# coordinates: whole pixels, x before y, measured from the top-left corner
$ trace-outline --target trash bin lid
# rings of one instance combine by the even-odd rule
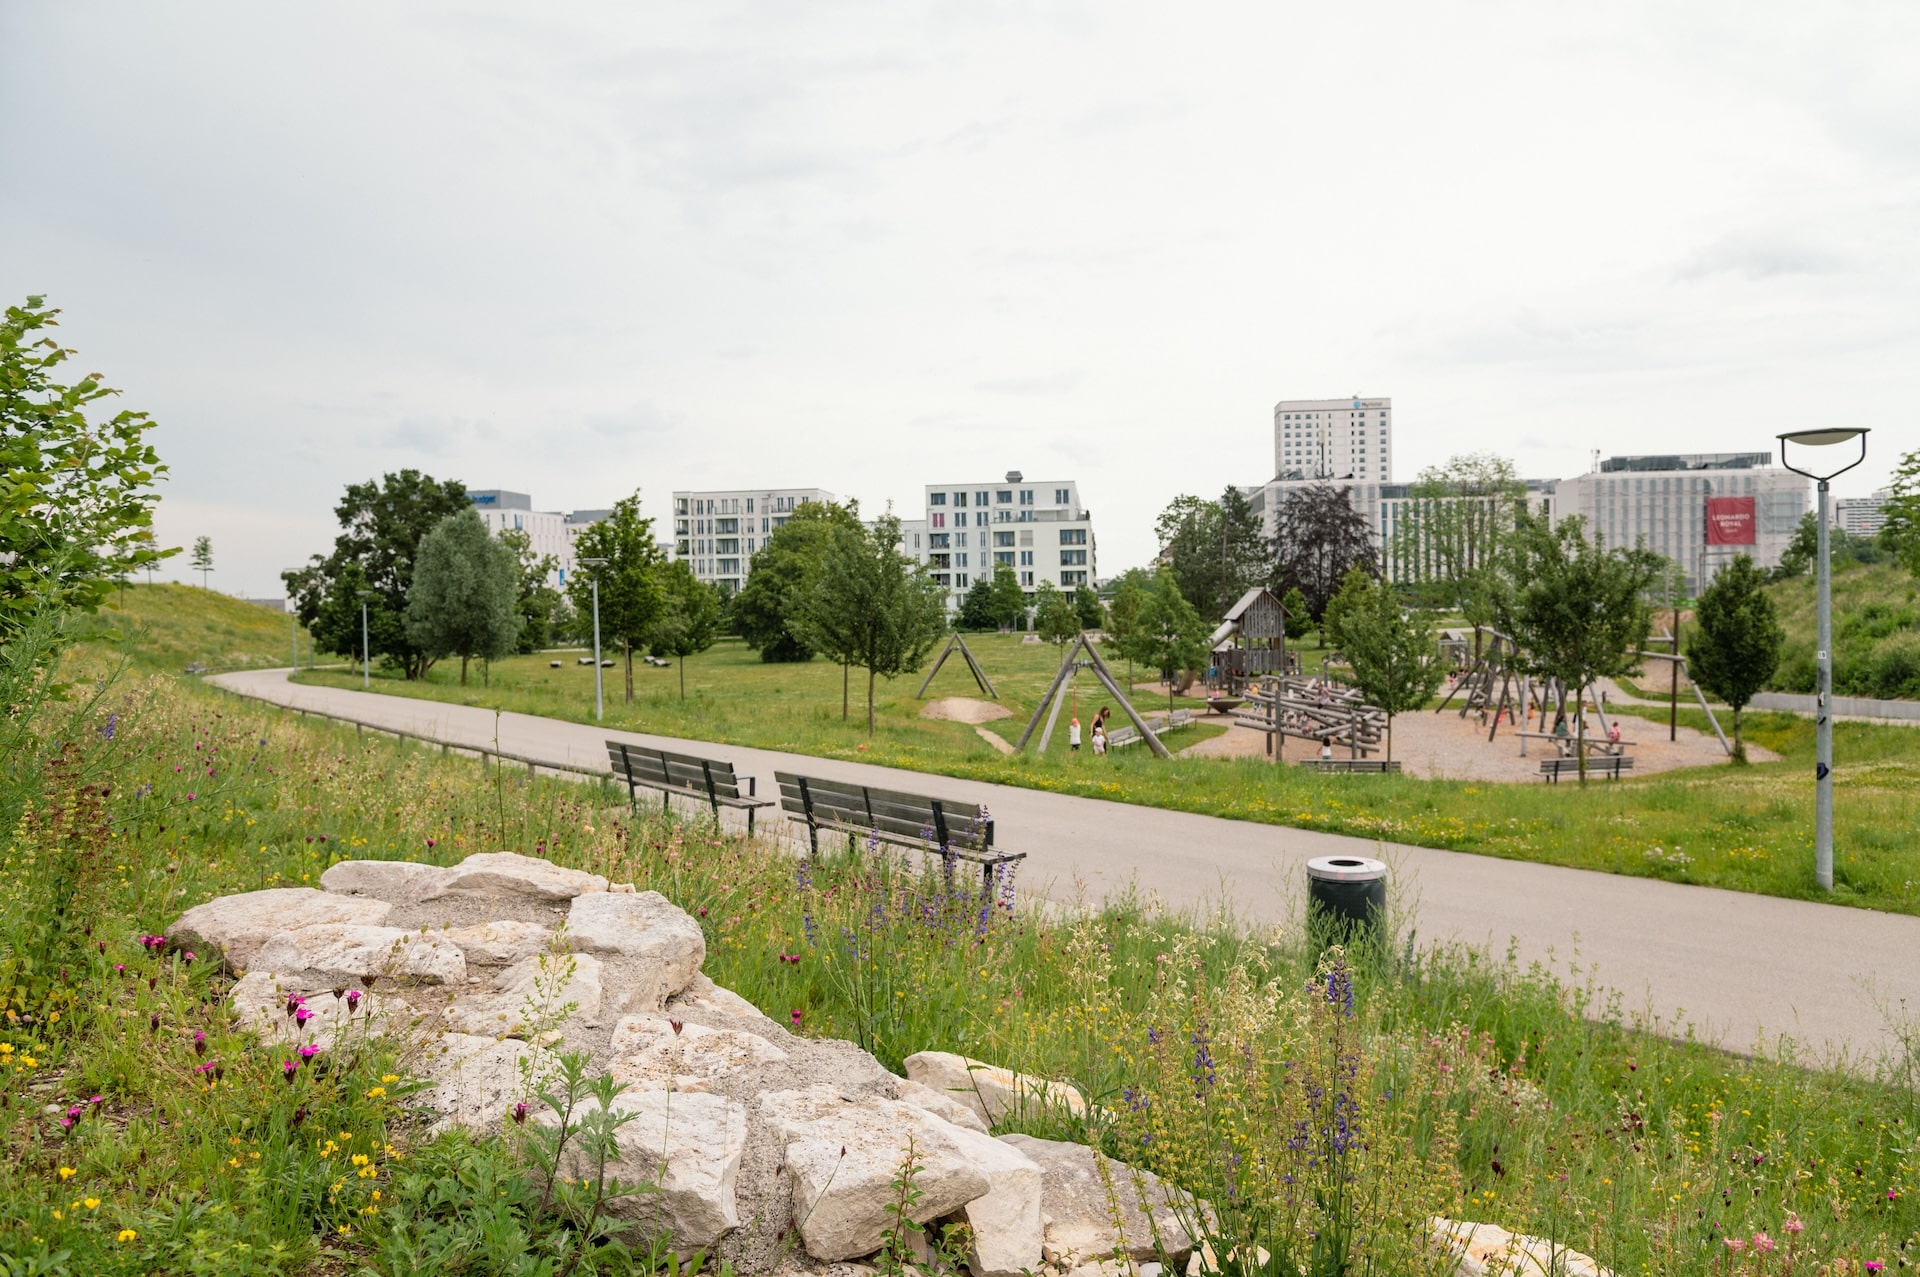
[[[1382,879],[1387,875],[1388,866],[1383,862],[1369,858],[1354,856],[1333,856],[1310,859],[1307,865],[1307,872],[1310,877],[1326,881],[1363,882]]]

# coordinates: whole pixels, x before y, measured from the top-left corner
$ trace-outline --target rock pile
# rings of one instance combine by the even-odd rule
[[[176,942],[218,957],[239,977],[230,995],[237,1017],[271,1041],[328,1045],[345,1033],[385,1034],[426,1081],[435,1127],[497,1133],[525,1093],[524,1068],[547,1069],[559,1050],[583,1052],[628,1087],[612,1103],[634,1118],[619,1129],[620,1161],[608,1171],[625,1183],[658,1182],[660,1192],[616,1199],[614,1210],[687,1252],[701,1248],[747,1272],[772,1271],[805,1256],[824,1264],[876,1253],[909,1141],[919,1160],[917,1221],[965,1220],[976,1239],[968,1261],[977,1277],[1048,1271],[1096,1277],[1117,1273],[1115,1258],[1188,1260],[1188,1203],[1149,1175],[1076,1144],[989,1133],[989,1124],[1037,1108],[1081,1109],[1075,1090],[939,1052],[912,1056],[901,1079],[851,1043],[797,1037],[700,973],[706,950],[699,924],[660,895],[518,854],[477,854],[450,868],[405,862],[347,861],[327,869],[319,889],[277,889],[221,898],[189,910],[170,930]]]

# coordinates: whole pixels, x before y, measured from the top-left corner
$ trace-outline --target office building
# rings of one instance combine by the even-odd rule
[[[724,594],[736,592],[749,574],[751,557],[773,531],[786,523],[799,505],[808,502],[831,503],[837,500],[831,492],[817,488],[675,491],[672,496],[672,557],[689,562],[696,578],[716,587]]]
[[[1741,553],[1750,554],[1760,568],[1775,567],[1809,506],[1809,480],[1775,464],[1772,452],[1633,456],[1609,458],[1588,474],[1558,481],[1554,503],[1554,519],[1581,516],[1609,547],[1642,545],[1678,563],[1686,574],[1689,593],[1697,593],[1721,567]]]
[[[1276,534],[1279,507],[1289,492],[1324,485],[1344,491],[1356,511],[1365,518],[1387,580],[1397,583],[1411,583],[1424,579],[1432,570],[1421,545],[1420,522],[1435,499],[1415,495],[1414,485],[1402,483],[1277,478],[1257,487],[1243,490],[1254,513],[1261,518],[1264,535],[1270,539]],[[1556,480],[1527,480],[1523,482],[1527,507],[1534,513],[1554,518]],[[1469,501],[1492,505],[1494,497],[1460,497],[1445,500]]]
[[[1390,483],[1392,479],[1392,425],[1391,398],[1353,398],[1281,401],[1274,408],[1274,476],[1286,479]]]
[[[1841,498],[1834,501],[1831,508],[1832,526],[1856,536],[1875,537],[1885,522],[1885,505],[1891,495],[1889,489],[1881,489],[1864,498]]]
[[[1096,549],[1089,511],[1082,506],[1075,481],[1026,481],[1020,471],[1008,471],[1000,481],[928,484],[924,489],[925,517],[901,522],[903,553],[926,565],[935,582],[948,588],[950,607],[956,609],[969,588],[981,578],[991,578],[997,563],[1012,568],[1024,590],[1032,592],[1045,580],[1069,592],[1096,579]]]
[[[551,555],[557,564],[549,582],[557,588],[562,587],[573,564],[572,537],[569,533],[569,516],[560,513],[533,510],[529,494],[494,489],[480,490],[470,489],[467,494],[476,512],[495,535],[507,529],[527,533],[533,553],[537,556]]]

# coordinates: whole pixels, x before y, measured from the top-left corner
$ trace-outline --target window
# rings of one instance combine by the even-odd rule
[[[932,577],[935,584],[945,587],[950,585],[950,577],[945,573],[935,573]]]
[[[747,498],[745,504],[745,512],[748,514],[754,514],[754,498]]]
[[[969,566],[969,557],[967,553],[963,552],[955,555],[955,566],[961,567],[965,567]]]
[[[1034,533],[1029,530],[1023,530],[1018,533],[1019,541],[1019,545],[1023,547],[1028,547],[1034,545]]]
[[[966,547],[968,544],[968,532],[961,531],[954,534],[955,544],[960,547]]]
[[[1033,563],[1033,551],[1020,551],[1020,564],[1023,566],[1031,566]]]
[[[965,573],[957,573],[954,580],[955,588],[966,588],[969,584],[969,576]]]
[[[932,569],[939,570],[951,569],[952,564],[950,555],[942,553],[931,553],[929,557],[929,565]]]
[[[1054,503],[1060,505],[1066,505],[1070,503],[1070,489],[1056,489],[1054,495]]]
[[[948,533],[929,534],[929,546],[933,549],[942,550],[950,548],[950,537]]]
[[[1083,571],[1062,571],[1060,575],[1062,586],[1084,584],[1087,574]]]
[[[1034,504],[1033,491],[1028,489],[1021,489],[1020,494],[1019,505],[1030,506]]]
[[[989,493],[985,491],[975,491],[975,502],[976,506],[984,507],[989,504]]]
[[[715,553],[722,554],[739,554],[739,538],[722,538],[715,541]]]
[[[1032,587],[1034,584],[1034,573],[1030,571],[1020,573],[1020,584],[1024,587]]]
[[[913,533],[913,545],[915,549],[919,549],[921,546],[921,533]]]
[[[988,512],[984,510],[979,510],[974,516],[976,526],[984,527],[988,525],[989,521],[989,516]]]
[[[943,492],[935,492],[929,494],[929,504],[932,506],[944,506],[947,502],[947,494]]]
[[[992,533],[993,544],[998,547],[1011,547],[1014,543],[1014,533],[1010,531]]]
[[[1011,511],[1000,510],[995,512],[995,522],[1004,523],[1011,521]]]
[[[1061,529],[1059,535],[1059,544],[1064,545],[1086,545],[1086,529]]]
[[[1084,566],[1086,562],[1086,550],[1061,550],[1060,555],[1060,565]]]
[[[997,504],[1012,504],[1012,494],[1011,490],[997,490],[995,499]]]
[[[946,526],[945,519],[945,514],[936,512],[931,515],[931,526],[934,528],[943,528]]]
[[[746,551],[750,556],[756,550],[756,544],[754,539],[750,537],[746,542]]]
[[[722,558],[717,561],[717,575],[738,575],[740,571],[740,562],[738,558]]]
[[[1011,567],[1014,563],[1014,551],[996,551],[993,556],[995,564],[1003,564]]]
[[[769,519],[763,516],[760,521],[760,532],[764,535],[769,532]]]
[[[953,506],[961,508],[966,507],[968,494],[964,491],[953,492]]]

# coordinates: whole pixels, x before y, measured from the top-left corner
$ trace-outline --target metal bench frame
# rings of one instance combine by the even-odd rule
[[[1397,774],[1402,772],[1401,760],[1350,758],[1314,759],[1301,760],[1296,766],[1328,773],[1364,773]]]
[[[854,783],[776,772],[781,805],[791,820],[808,828],[811,855],[819,854],[819,832],[845,833],[851,848],[862,836],[904,848],[965,860],[982,865],[984,890],[992,890],[995,867],[1026,859],[1026,853],[1008,853],[994,848],[994,821],[979,818],[979,805],[869,787]]]
[[[1586,769],[1589,773],[1597,772],[1607,774],[1613,781],[1618,781],[1621,773],[1633,768],[1633,757],[1629,755],[1609,755],[1587,758]],[[1556,783],[1561,775],[1573,775],[1577,777],[1580,773],[1580,761],[1574,757],[1556,757],[1541,760],[1539,772],[1550,783]]]
[[[755,812],[760,808],[774,805],[774,799],[758,799],[756,777],[745,776],[747,792],[741,795],[739,779],[732,764],[614,740],[606,741],[611,768],[616,778],[625,778],[629,789],[630,805],[637,810],[637,787],[659,790],[663,795],[662,810],[668,810],[673,794],[707,801],[717,822],[721,806],[746,811],[748,834],[753,834]],[[659,775],[635,774],[634,763],[649,764]]]

